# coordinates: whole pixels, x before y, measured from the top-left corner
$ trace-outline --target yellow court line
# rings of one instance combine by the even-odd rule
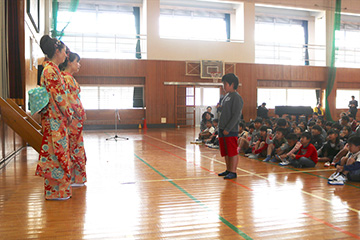
[[[143,136],[145,136],[161,142],[169,145],[182,150],[189,152],[196,153],[193,151],[187,151],[189,150],[181,147],[165,141],[148,135],[147,134]],[[322,200],[326,202],[331,203],[331,200],[321,197],[305,191],[303,190],[301,190],[301,192],[312,197]],[[266,177],[262,176],[256,173],[254,173],[238,167],[237,169],[244,172],[258,177],[267,181],[271,181]],[[223,162],[207,156],[200,154],[203,157],[219,163],[225,165],[225,163]],[[347,206],[343,206],[346,208],[357,213],[360,213],[360,211],[356,209]],[[278,184],[285,185],[285,183],[281,182],[275,180]],[[308,172],[310,171],[295,171],[295,173]]]

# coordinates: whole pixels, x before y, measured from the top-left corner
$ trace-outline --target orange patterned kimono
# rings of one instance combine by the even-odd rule
[[[70,73],[66,72],[61,72],[62,75],[69,91],[69,100],[74,110],[77,117],[73,119],[68,129],[68,132],[70,144],[70,155],[72,163],[71,174],[71,182],[73,183],[82,184],[86,182],[86,156],[84,147],[83,134],[83,125],[86,118],[84,109],[81,102],[79,94],[81,90],[79,85],[75,79]]]
[[[66,90],[66,86],[59,69],[57,65],[50,61],[46,61],[43,63],[44,69],[41,78],[41,86],[46,88],[49,94],[49,104],[42,110],[41,115],[43,134],[42,144],[36,171],[36,175],[44,177],[45,187],[45,198],[48,199],[64,198],[71,197],[71,164],[69,152],[69,145],[67,127],[70,120],[74,112],[70,104]]]

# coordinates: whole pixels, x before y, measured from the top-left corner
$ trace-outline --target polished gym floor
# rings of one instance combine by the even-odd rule
[[[85,146],[88,158],[87,169],[88,181],[85,187],[73,188],[73,197],[66,201],[44,201],[43,178],[34,176],[38,153],[29,146],[17,153],[13,159],[0,166],[0,239],[318,239],[360,239],[360,183],[349,182],[343,186],[331,186],[327,184],[327,178],[335,170],[322,164],[310,169],[295,169],[240,156],[237,180],[226,180],[216,175],[226,168],[218,150],[201,145],[189,144],[198,134],[198,128],[179,128],[174,129],[140,129],[112,131],[85,131]],[[116,135],[130,139],[105,140]]]

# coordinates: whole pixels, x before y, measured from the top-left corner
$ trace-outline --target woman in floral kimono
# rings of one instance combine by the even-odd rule
[[[61,41],[52,38],[45,34],[41,39],[40,44],[41,49],[46,55],[47,59],[43,64],[44,68],[41,77],[40,86],[45,87],[49,95],[49,103],[41,112],[41,118],[43,134],[42,144],[36,171],[36,175],[44,177],[45,189],[45,200],[65,200],[70,198],[72,193],[71,185],[71,164],[69,152],[69,146],[67,128],[72,118],[74,113],[70,104],[66,91],[65,83],[60,73],[58,65],[64,62],[66,58],[66,47]]]
[[[75,114],[79,117],[73,118],[72,122],[68,129],[69,140],[70,148],[70,157],[72,162],[71,173],[71,187],[79,186],[79,187],[83,186],[86,181],[86,156],[84,147],[83,134],[83,125],[86,118],[85,111],[82,105],[80,98],[80,92],[81,90],[79,85],[73,76],[73,74],[79,71],[80,65],[80,57],[77,53],[70,52],[68,58],[59,67],[62,72],[60,72],[66,84],[69,91],[69,98]]]

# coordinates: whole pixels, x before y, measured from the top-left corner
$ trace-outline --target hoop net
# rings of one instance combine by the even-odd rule
[[[222,76],[220,75],[222,75],[221,72],[210,72],[210,74],[212,78],[214,83],[218,82],[218,79],[221,79]]]

